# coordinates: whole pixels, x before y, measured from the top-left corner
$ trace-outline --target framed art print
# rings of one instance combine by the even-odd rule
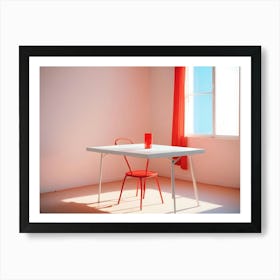
[[[19,46],[20,146],[20,232],[86,232],[123,233],[230,232],[261,232],[261,46]]]

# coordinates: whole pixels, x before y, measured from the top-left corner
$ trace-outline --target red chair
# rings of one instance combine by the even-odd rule
[[[158,178],[158,173],[153,171],[148,170],[149,163],[149,159],[146,160],[146,166],[145,170],[132,170],[132,169],[126,156],[124,156],[124,158],[128,167],[129,171],[126,172],[123,180],[119,198],[118,201],[118,205],[120,202],[125,182],[127,178],[127,177],[131,177],[138,178],[139,180],[137,184],[136,195],[137,197],[138,195],[138,185],[140,185],[141,198],[140,199],[140,210],[142,210],[142,198],[143,200],[145,196],[146,184],[146,179],[153,178],[154,178],[158,188],[160,195],[162,203],[164,203],[162,195]],[[133,141],[127,138],[118,138],[116,139],[115,140],[115,145],[128,144],[133,144]]]

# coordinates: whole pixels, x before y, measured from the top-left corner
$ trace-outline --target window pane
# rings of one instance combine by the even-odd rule
[[[188,134],[204,134],[208,135],[213,133],[212,116],[213,112],[212,111],[212,94],[204,94],[206,95],[189,96],[188,99],[188,105],[187,112],[188,112],[186,120],[186,130]]]
[[[239,136],[239,67],[215,67],[215,91],[216,105],[215,109],[216,119],[216,134],[219,135]]]
[[[194,83],[194,93],[207,93],[212,92],[212,67],[194,67],[193,79]]]

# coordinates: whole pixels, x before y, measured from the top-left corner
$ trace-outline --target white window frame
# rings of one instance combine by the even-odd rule
[[[238,118],[239,126],[238,135],[217,135],[216,132],[216,97],[215,72],[216,67],[214,66],[209,66],[212,67],[212,92],[202,93],[195,94],[192,89],[192,93],[188,93],[190,92],[190,86],[185,87],[185,113],[187,117],[189,108],[188,103],[188,97],[191,96],[195,96],[208,94],[212,94],[212,124],[213,130],[212,134],[188,134],[187,129],[187,124],[188,122],[186,118],[185,121],[185,137],[192,138],[209,138],[226,139],[233,140],[240,139],[240,67],[239,70],[239,93],[238,91],[239,97],[239,113]],[[190,69],[192,69],[193,71],[194,66],[190,67],[185,67],[187,68],[185,72],[185,80],[187,85],[190,85],[189,80],[190,75],[189,74]]]

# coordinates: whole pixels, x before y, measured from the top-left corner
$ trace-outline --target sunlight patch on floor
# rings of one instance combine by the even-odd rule
[[[160,198],[158,190],[154,190],[152,189],[146,190],[145,197],[143,200],[142,212],[140,209],[140,191],[138,192],[138,196],[136,196],[136,189],[124,191],[121,200],[118,205],[119,191],[114,191],[101,194],[101,199],[98,204],[98,196],[97,194],[82,196],[78,196],[65,199],[62,199],[62,202],[67,203],[72,203],[83,204],[89,207],[95,208],[99,210],[103,210],[113,214],[128,213],[173,213],[174,203],[170,192],[162,192],[164,202],[162,205]],[[176,195],[176,205],[177,213],[197,213],[211,210],[216,209],[222,207],[221,205],[204,201],[200,201],[200,205],[198,207],[195,199]]]

